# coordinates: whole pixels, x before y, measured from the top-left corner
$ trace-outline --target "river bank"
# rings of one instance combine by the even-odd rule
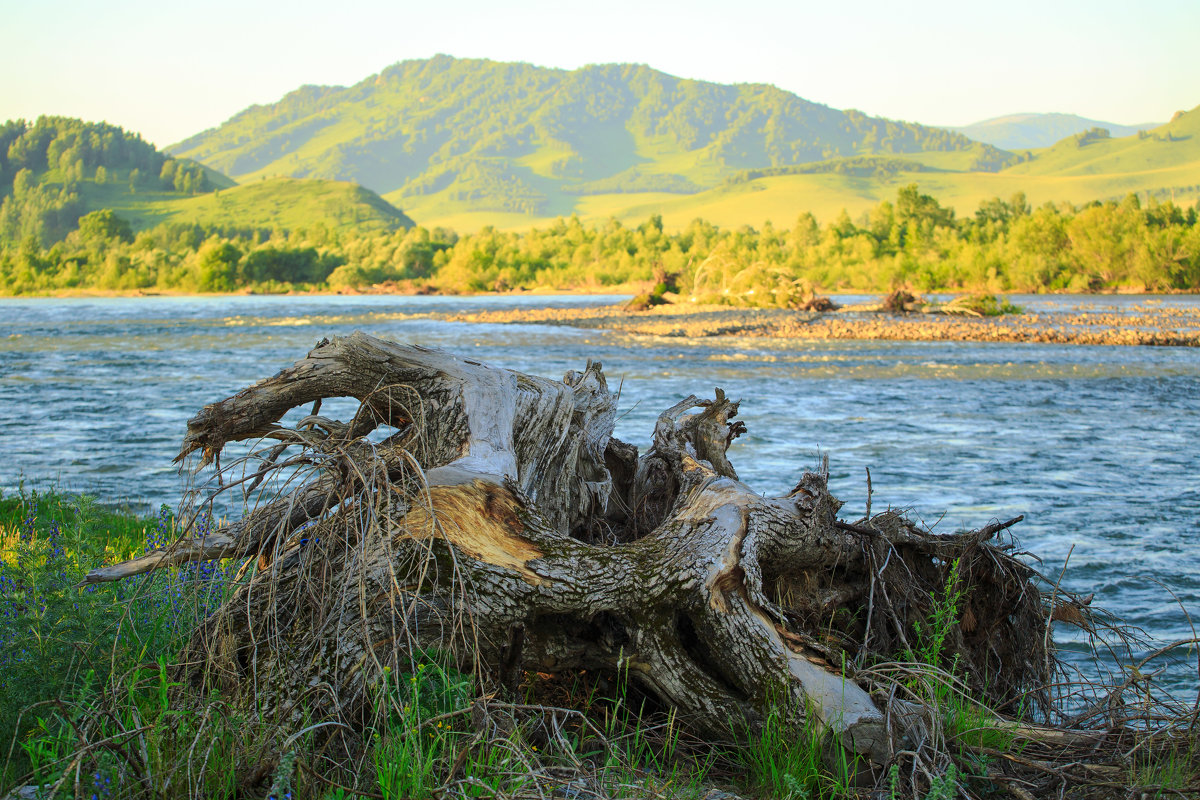
[[[622,305],[566,308],[551,307],[495,310],[440,315],[449,322],[561,325],[576,328],[616,331],[634,335],[696,338],[730,336],[807,340],[855,340],[1021,342],[1092,345],[1200,346],[1200,308],[1166,307],[1151,301],[1116,310],[1109,306],[1052,308],[994,317],[970,317],[922,313],[898,314],[876,311],[866,304],[847,306],[835,312],[821,312],[683,304],[661,305],[642,311],[630,311]]]
[[[796,313],[717,308],[712,316],[666,307],[644,314],[621,314],[632,325],[679,327],[677,334],[629,335],[558,324],[474,324],[446,320],[516,309],[559,317],[574,303],[578,318],[617,316],[602,309],[622,298],[209,296],[3,301],[10,338],[0,337],[0,437],[6,457],[0,475],[7,499],[25,487],[52,482],[137,508],[138,535],[163,501],[174,507],[184,488],[172,464],[189,418],[200,408],[302,358],[316,340],[361,330],[392,340],[463,353],[472,359],[554,379],[594,358],[621,389],[616,436],[646,448],[661,408],[718,386],[744,401],[739,416],[749,427],[731,452],[741,480],[766,495],[784,496],[805,469],[830,454],[830,486],[849,520],[863,514],[870,468],[877,510],[885,501],[953,530],[1026,515],[1014,531],[1064,589],[1084,595],[1162,642],[1187,640],[1200,593],[1200,555],[1188,538],[1200,513],[1200,496],[1192,478],[1200,467],[1200,360],[1183,348],[1100,348],[972,342],[808,341],[754,337],[734,330]],[[1132,326],[1144,315],[1169,319],[1193,297],[1014,297],[1030,314],[1062,321],[1075,314]],[[1158,645],[1098,665],[1082,631],[1058,625],[1060,652],[1072,671],[1114,670],[1120,685],[1122,664],[1135,664]],[[1195,697],[1196,655],[1182,646],[1164,656],[1154,685],[1190,703]],[[59,606],[65,615],[96,608],[117,613],[128,607],[98,594],[64,593]],[[1153,766],[1137,762],[1102,779],[1123,786],[1165,783]],[[172,707],[155,730],[198,730],[204,709],[184,718]],[[44,496],[37,520],[45,549],[53,522],[74,531]],[[75,627],[111,659],[98,634],[115,626],[84,619]],[[62,676],[46,662],[24,662],[20,686],[42,686],[22,675]],[[38,639],[70,651],[84,636],[56,634]],[[687,334],[684,325],[704,326],[730,325],[729,335]],[[322,414],[347,421],[356,410],[330,401]],[[885,316],[853,311],[824,315],[830,322]],[[214,775],[231,775],[233,759],[213,757]],[[173,609],[166,593],[148,598],[149,608]],[[187,759],[165,751],[162,763],[188,765]],[[20,528],[30,509],[14,507],[12,517]],[[246,731],[234,728],[223,741],[243,742]],[[914,316],[917,323],[974,322]],[[1161,584],[1172,586],[1179,604],[1166,601]],[[466,732],[454,730],[450,743],[471,741]],[[846,306],[871,299],[839,297]],[[64,694],[55,686],[42,697]]]

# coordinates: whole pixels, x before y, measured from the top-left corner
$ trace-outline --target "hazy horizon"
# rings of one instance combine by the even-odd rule
[[[855,108],[872,115],[949,127],[1020,113],[1067,113],[1124,125],[1160,121],[1200,103],[1200,64],[1186,57],[1193,32],[1200,29],[1200,4],[1171,0],[1146,9],[1113,2],[1011,3],[999,10],[939,1],[901,7],[878,0],[857,4],[853,13],[828,4],[767,2],[730,11],[726,4],[705,0],[679,9],[621,1],[596,11],[536,0],[500,7],[474,0],[454,0],[437,7],[359,0],[334,11],[311,0],[285,5],[277,0],[251,5],[215,0],[198,19],[182,8],[132,0],[95,8],[74,0],[48,0],[9,9],[13,42],[0,53],[0,119],[33,118],[45,114],[107,120],[164,147],[219,124],[251,104],[270,104],[303,84],[352,85],[398,61],[445,54],[572,69],[592,63],[637,62],[679,77],[726,83],[768,83],[838,109]]]

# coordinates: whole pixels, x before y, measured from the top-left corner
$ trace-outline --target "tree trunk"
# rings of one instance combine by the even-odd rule
[[[226,528],[90,575],[92,581],[113,580],[166,565],[211,558],[255,559],[253,573],[193,637],[185,663],[194,684],[215,683],[233,696],[253,697],[260,713],[364,720],[383,667],[402,670],[413,655],[439,649],[502,684],[523,674],[626,669],[631,681],[706,731],[753,730],[775,706],[794,718],[811,712],[852,751],[886,762],[904,728],[888,717],[897,708],[871,693],[870,666],[916,648],[936,599],[955,578],[964,592],[942,656],[962,665],[976,690],[1003,705],[1044,686],[1050,666],[1044,644],[1045,612],[1028,567],[986,541],[1012,522],[941,537],[919,528],[892,511],[853,523],[840,521],[823,473],[806,472],[784,497],[764,498],[740,481],[725,452],[745,426],[733,420],[739,406],[718,389],[712,401],[689,396],[661,414],[646,452],[612,438],[617,403],[597,362],[554,382],[416,346],[402,346],[357,333],[320,344],[295,366],[206,408],[191,419],[179,459],[198,451],[203,464],[216,461],[225,492],[266,480],[274,496]],[[354,419],[343,424],[317,416],[321,399],[340,396],[361,401]],[[218,467],[225,445],[247,439],[271,440],[234,466]],[[314,403],[313,413],[288,428],[279,422],[287,411]]]

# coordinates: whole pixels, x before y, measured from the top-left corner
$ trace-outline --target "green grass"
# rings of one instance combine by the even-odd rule
[[[811,212],[822,225],[833,221],[845,210],[853,219],[872,210],[882,201],[894,201],[898,188],[916,183],[921,192],[936,196],[941,204],[954,209],[959,217],[971,216],[983,201],[1024,192],[1032,206],[1065,202],[1080,205],[1100,199],[1121,198],[1129,194],[1153,193],[1161,199],[1173,197],[1184,207],[1200,201],[1200,160],[1152,170],[1107,174],[1060,175],[1019,173],[1011,169],[998,172],[902,172],[880,177],[827,174],[805,174],[763,178],[732,186],[723,186],[692,195],[657,193],[606,194],[575,197],[574,212],[590,225],[613,217],[634,226],[653,214],[661,214],[667,231],[683,230],[697,217],[731,230],[747,224],[757,228],[769,220],[777,227],[790,227],[802,212]],[[466,234],[490,225],[502,230],[520,231],[552,224],[556,215],[492,214],[439,203],[432,199],[406,203],[404,207],[419,224],[429,227],[444,226]]]
[[[124,797],[184,798],[197,797],[235,797],[246,775],[235,768],[259,747],[260,728],[253,721],[242,718],[213,696],[208,703],[180,704],[177,684],[171,680],[167,660],[161,656],[157,662],[132,668],[104,684],[90,672],[73,694],[37,709],[34,726],[20,743],[30,769],[21,779],[28,784],[54,788],[43,795],[47,798],[76,797],[75,780],[93,799]]]
[[[759,731],[749,733],[747,745],[737,751],[737,758],[745,770],[749,785],[763,796],[783,800],[810,800],[842,798],[852,796],[852,788],[859,758],[850,756],[845,749],[832,743],[818,724],[807,724],[798,729],[785,723],[781,708],[774,706]]]
[[[1193,179],[1200,177],[1200,107],[1181,115],[1173,121],[1140,135],[1115,138],[1097,138],[1081,142],[1075,137],[1068,137],[1049,148],[1034,152],[1034,160],[1010,168],[1009,172],[1020,175],[1056,175],[1060,176],[1113,175],[1132,173],[1154,173],[1160,171],[1173,171],[1182,166],[1190,169]]]
[[[1190,746],[1158,757],[1149,757],[1138,753],[1132,761],[1127,778],[1128,785],[1141,788],[1141,797],[1156,800],[1175,797],[1186,796],[1196,791],[1197,768],[1200,763],[1200,743],[1193,738]]]
[[[358,758],[332,767],[316,751],[313,732],[320,726],[302,716],[285,730],[256,720],[253,712],[228,706],[218,694],[200,694],[173,678],[172,660],[196,622],[230,587],[198,580],[189,570],[173,570],[88,591],[76,587],[88,568],[131,556],[178,533],[166,508],[154,519],[104,507],[90,499],[50,491],[0,497],[0,677],[0,743],[6,744],[0,794],[18,783],[58,787],[52,796],[181,798],[246,796],[335,800],[372,795],[394,800],[428,800],[441,796],[492,798],[534,792],[535,775],[558,771],[587,776],[620,797],[653,797],[699,800],[713,784],[732,784],[738,793],[763,800],[835,800],[862,796],[858,762],[816,725],[795,726],[782,703],[737,747],[691,740],[673,712],[649,709],[619,671],[604,695],[578,681],[557,704],[579,709],[547,725],[547,711],[537,705],[538,678],[529,676],[527,705],[493,702],[488,721],[480,725],[477,681],[441,653],[418,654],[407,668],[386,671],[377,686],[375,723],[366,731]],[[964,786],[985,797],[991,790],[981,749],[1020,753],[1020,741],[985,708],[965,696],[946,657],[947,641],[965,599],[955,562],[904,656],[916,667],[912,694],[925,693],[941,724],[952,762],[922,780],[921,800],[951,800]],[[1126,781],[1156,797],[1191,788],[1197,755],[1194,749],[1134,757]],[[890,776],[890,800],[900,800],[898,766]]]
[[[174,681],[171,661],[206,610],[227,595],[228,582],[219,583],[216,594],[187,567],[90,589],[78,588],[83,575],[91,568],[133,556],[178,535],[175,520],[165,507],[154,519],[104,507],[91,498],[31,491],[0,498],[0,681],[4,683],[0,698],[0,795],[14,785],[58,786],[54,797],[76,796],[76,775],[83,796],[234,797],[263,760],[280,756],[260,787],[261,796],[346,798],[357,796],[314,778],[312,736],[302,720],[295,735],[264,724],[225,704],[218,695],[199,696]],[[675,716],[655,717],[628,707],[623,683],[615,697],[590,700],[606,710],[601,727],[569,726],[561,740],[548,739],[537,715],[522,717],[502,736],[481,737],[470,721],[476,683],[437,654],[427,654],[403,672],[389,673],[379,687],[378,724],[366,737],[366,775],[347,766],[332,776],[352,784],[367,776],[369,792],[398,800],[425,800],[452,783],[461,797],[490,798],[513,792],[532,782],[531,772],[545,766],[570,767],[592,758],[602,780],[630,787],[630,798],[646,786],[670,797],[698,798],[713,761],[684,753]]]
[[[190,196],[169,192],[140,189],[131,193],[127,181],[110,179],[103,184],[83,180],[79,187],[85,210],[110,209],[129,222],[135,232],[167,222],[195,223],[233,228],[308,228],[319,222],[331,229],[392,230],[413,224],[405,214],[369,190],[348,182],[276,178]]]
[[[0,758],[0,781],[8,782],[44,761],[62,727],[62,701],[91,695],[140,664],[173,654],[195,619],[220,598],[218,584],[193,579],[195,570],[163,571],[150,578],[82,589],[79,584],[90,569],[140,554],[149,542],[174,536],[173,520],[168,513],[150,519],[101,506],[91,497],[32,491],[0,498],[0,730],[0,750],[6,757],[13,742],[16,746],[13,759]]]
[[[161,221],[186,222],[234,227],[256,227],[289,229],[306,228],[320,222],[331,229],[350,228],[362,230],[391,230],[412,225],[408,217],[374,193],[352,183],[335,181],[277,178],[250,183],[194,197],[171,200],[160,205]]]

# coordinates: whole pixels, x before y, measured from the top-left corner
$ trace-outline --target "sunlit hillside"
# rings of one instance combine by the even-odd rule
[[[569,71],[529,65],[438,57],[399,63],[350,87],[302,87],[273,104],[252,106],[221,125],[174,145],[171,150],[248,183],[278,176],[349,180],[373,189],[420,224],[471,232],[490,226],[509,231],[547,225],[559,217],[635,222],[660,213],[666,226],[679,230],[697,216],[727,226],[791,223],[803,211],[829,221],[845,211],[853,217],[895,195],[898,187],[914,183],[962,214],[971,214],[981,201],[1022,191],[1035,204],[1066,201],[1076,204],[1140,193],[1191,204],[1200,186],[1200,146],[1193,134],[1195,112],[1146,133],[1112,126],[1073,134],[1052,147],[1012,152],[945,130],[837,110],[764,84],[725,85],[677,78],[641,65],[609,64]],[[1070,114],[1001,117],[981,125],[993,134],[1043,138],[1093,122]]]
[[[1031,175],[1111,175],[1137,173],[1172,172],[1182,168],[1193,170],[1200,183],[1200,106],[1188,112],[1178,114],[1171,122],[1151,130],[1120,138],[1111,137],[1104,129],[1096,129],[1064,139],[1048,149],[1036,152],[1033,160],[1011,167],[1012,174]]]
[[[169,149],[245,181],[278,175],[353,180],[379,192],[396,205],[421,210],[413,218],[448,219],[465,214],[521,215],[527,221],[582,211],[594,196],[653,193],[686,196],[712,189],[743,169],[785,166],[864,154],[957,154],[963,169],[997,169],[1012,160],[1011,155],[945,130],[833,109],[765,84],[726,85],[677,78],[641,65],[609,64],[568,71],[527,65],[442,57],[402,62],[351,87],[302,87],[274,104],[250,107],[217,128],[196,135]]]
[[[49,247],[75,231],[81,217],[96,211],[115,212],[117,223],[137,232],[170,221],[221,227],[283,229],[324,225],[327,229],[392,230],[411,226],[413,221],[373,192],[348,182],[282,179],[256,182],[239,186],[218,171],[187,159],[175,159],[160,152],[137,135],[111,125],[61,117],[42,117],[33,124],[13,120],[0,125],[0,244],[35,243]]]
[[[390,230],[413,225],[408,216],[369,190],[351,182],[305,179],[279,178],[248,183],[193,196],[164,198],[156,202],[146,202],[136,195],[94,196],[85,190],[85,197],[92,198],[91,205],[110,208],[131,222],[135,230],[166,222],[184,222],[219,226],[293,229],[307,227],[320,223],[331,229]]]
[[[1131,193],[1188,206],[1200,200],[1200,112],[1199,108],[1151,131],[1118,139],[1094,133],[1070,137],[1050,148],[1031,152],[1025,161],[996,172],[971,171],[967,163],[971,150],[883,157],[854,157],[788,167],[740,171],[713,189],[689,195],[661,193],[596,194],[581,199],[574,210],[584,219],[601,219],[612,216],[628,223],[642,220],[652,213],[660,213],[667,228],[680,229],[698,217],[723,226],[758,225],[768,219],[777,225],[790,225],[802,212],[811,212],[821,221],[832,221],[844,210],[853,218],[894,197],[898,188],[913,183],[962,215],[972,214],[982,201],[1023,192],[1032,204],[1067,202],[1078,205],[1100,200],[1119,199]],[[514,230],[549,222],[551,218],[459,212],[417,202],[410,211],[422,224],[448,225],[467,232],[488,225]]]

